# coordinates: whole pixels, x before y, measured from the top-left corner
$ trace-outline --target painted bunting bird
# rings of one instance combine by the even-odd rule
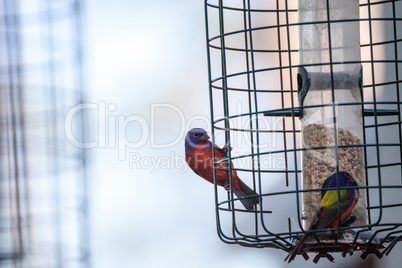
[[[312,230],[336,228],[339,224],[339,219],[338,208],[340,205],[341,219],[341,225],[347,221],[352,211],[358,200],[358,189],[340,189],[340,202],[339,202],[337,190],[332,190],[322,191],[323,197],[319,207],[313,218],[308,230],[301,238],[297,244],[293,248],[285,259],[285,261],[291,262],[295,257],[300,249],[303,245],[308,237],[313,234]],[[338,172],[340,187],[357,186],[356,182],[348,172],[342,171]],[[334,173],[325,180],[324,184],[324,188],[337,188],[337,173]]]
[[[213,168],[214,164],[213,159],[213,150],[215,150],[215,163],[226,158],[226,147],[222,148],[222,149],[215,145],[209,140],[210,138],[205,130],[200,128],[195,128],[188,131],[185,140],[185,153],[186,161],[191,169],[198,175],[213,184],[214,171]],[[257,193],[246,185],[238,176],[236,171],[232,170],[233,191],[247,210],[254,210],[257,203],[259,203],[259,197]],[[229,184],[228,186],[228,171],[217,169],[216,171],[216,177],[217,185],[222,186],[227,190],[231,189]],[[227,161],[223,161],[216,164],[216,168],[228,169]],[[232,162],[231,165],[233,167]]]

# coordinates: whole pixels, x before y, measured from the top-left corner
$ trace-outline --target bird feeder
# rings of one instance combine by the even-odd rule
[[[300,67],[298,75],[299,91],[299,104],[302,108],[301,121],[301,136],[303,151],[302,161],[303,169],[303,189],[320,189],[327,178],[337,171],[348,171],[356,181],[359,186],[365,186],[363,140],[363,114],[361,81],[362,75],[361,71],[359,9],[359,0],[328,1],[329,7],[326,1],[305,1],[299,0],[299,51]],[[308,227],[322,199],[320,192],[315,191],[303,193],[303,211],[304,229]],[[365,198],[364,190],[360,190],[358,202],[354,210],[356,220],[354,224],[363,226],[367,222]],[[331,23],[327,21],[341,21],[336,23]]]
[[[343,257],[356,251],[362,251],[362,259],[372,252],[379,257],[387,255],[402,237],[402,220],[395,217],[402,214],[402,171],[401,84],[402,68],[400,59],[402,51],[401,2],[394,1],[318,0],[237,1],[205,0],[205,6],[210,98],[212,125],[212,139],[216,144],[230,148],[226,153],[233,166],[227,165],[227,171],[235,169],[238,175],[261,196],[260,205],[253,211],[243,209],[238,198],[231,193],[222,192],[215,183],[215,194],[218,235],[225,242],[251,247],[270,247],[290,252],[302,235],[309,232],[308,228],[328,188],[327,177],[347,171],[357,182],[348,188],[358,191],[357,202],[349,218],[335,228],[314,230],[298,253],[308,259],[308,253],[316,253],[315,263],[322,257],[332,260],[331,252],[342,252]],[[228,185],[233,180],[228,172]]]

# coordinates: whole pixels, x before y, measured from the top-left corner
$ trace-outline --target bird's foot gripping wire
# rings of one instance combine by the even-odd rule
[[[233,148],[228,146],[226,143],[222,148],[222,151],[225,152],[223,153],[227,155],[228,152],[233,150]]]
[[[230,184],[227,184],[223,186],[226,191],[230,192],[231,191],[231,187]]]

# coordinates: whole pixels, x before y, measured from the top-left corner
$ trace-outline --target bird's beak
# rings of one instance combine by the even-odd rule
[[[201,136],[201,140],[206,140],[211,138],[206,134],[205,134]]]

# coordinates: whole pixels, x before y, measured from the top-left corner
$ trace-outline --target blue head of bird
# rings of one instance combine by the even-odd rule
[[[340,171],[339,173],[333,173],[329,178],[328,188],[337,188],[338,178],[339,178],[340,187],[350,186],[352,182],[354,180],[350,174],[348,172],[344,171]]]
[[[358,186],[356,181],[355,180],[348,172],[344,171],[340,171],[339,174],[338,172],[339,176],[340,187],[354,186]],[[325,180],[322,186],[323,189],[330,188],[337,188],[338,177],[336,172],[335,172]],[[357,188],[353,190],[355,190],[356,198],[357,201],[359,197],[359,192]],[[321,197],[322,199],[327,191],[327,190],[322,190],[321,193]]]
[[[187,133],[185,140],[185,146],[186,150],[190,150],[199,147],[200,144],[206,143],[206,139],[207,141],[210,137],[207,134],[206,130],[199,128],[194,128],[190,130]]]

